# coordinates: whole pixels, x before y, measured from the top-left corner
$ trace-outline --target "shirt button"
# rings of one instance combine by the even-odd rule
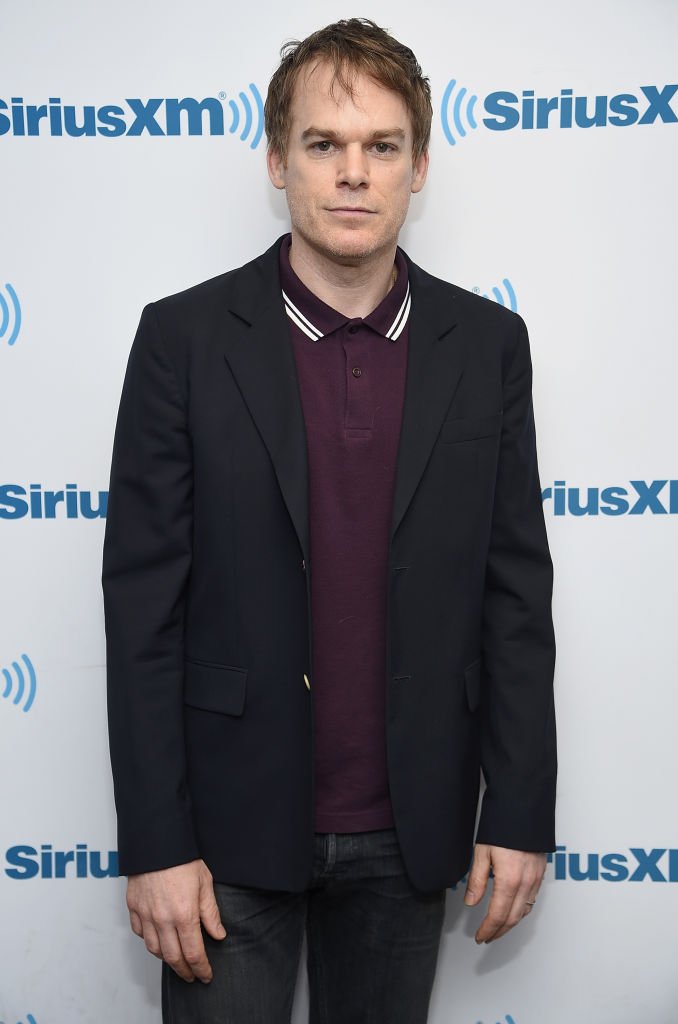
[[[353,335],[357,333],[359,329],[358,325],[353,324],[349,326],[348,330],[349,334]]]
[[[355,367],[352,369],[352,373],[355,378],[359,378],[361,376],[362,372],[361,368],[359,367]]]

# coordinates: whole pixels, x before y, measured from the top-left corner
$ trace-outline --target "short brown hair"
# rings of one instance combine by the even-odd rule
[[[432,116],[430,86],[412,50],[399,42],[385,30],[367,18],[352,18],[331,24],[313,33],[301,41],[296,40],[286,43],[281,49],[281,61],[270,82],[264,110],[268,148],[285,157],[291,124],[291,103],[300,70],[314,61],[329,63],[334,70],[330,90],[336,84],[352,98],[356,73],[363,73],[402,97],[409,114],[413,131],[413,160],[417,159],[429,144]]]

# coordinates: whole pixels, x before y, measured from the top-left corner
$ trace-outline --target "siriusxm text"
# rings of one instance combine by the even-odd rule
[[[79,489],[75,483],[67,483],[63,489],[55,490],[43,489],[41,484],[30,484],[27,488],[19,484],[10,484],[0,485],[0,519],[13,520],[29,517],[34,519],[79,518],[91,519],[106,518],[108,491],[93,492]]]
[[[89,849],[87,843],[79,843],[71,850],[54,850],[52,844],[46,843],[37,847],[29,845],[14,845],[6,851],[6,861],[5,874],[12,880],[26,880],[38,877],[45,879],[118,877],[118,851],[103,852]]]
[[[12,97],[9,102],[0,99],[0,135],[29,136],[49,135],[53,136],[90,137],[97,136],[113,138],[124,136],[177,136],[224,135],[228,130],[223,102],[218,97],[194,98],[127,98],[119,103],[105,104],[101,106],[63,104],[60,97],[50,97],[46,103],[36,104],[25,103],[23,97]]]
[[[663,479],[650,481],[632,480],[622,486],[591,487],[568,486],[565,480],[556,480],[553,485],[542,489],[542,502],[557,516],[610,516],[650,514],[657,515],[678,514],[678,480]]]
[[[591,853],[568,852],[566,846],[557,846],[556,851],[548,854],[548,860],[553,866],[553,873],[556,880],[628,882],[678,882],[678,849],[670,848],[629,848],[627,852]]]
[[[487,117],[483,118],[484,125],[492,131],[504,131],[514,129],[580,128],[641,125],[678,122],[678,116],[671,105],[678,88],[678,84],[668,84],[660,88],[654,85],[640,86],[640,95],[633,93],[620,93],[615,95],[575,96],[573,89],[564,88],[555,96],[536,96],[534,89],[523,90],[520,96],[511,91],[495,91],[485,97],[484,106]]]

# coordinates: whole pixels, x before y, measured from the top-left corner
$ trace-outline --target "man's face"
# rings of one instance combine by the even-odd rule
[[[355,265],[393,249],[406,216],[411,194],[422,190],[428,166],[427,151],[412,165],[412,125],[403,99],[368,76],[357,75],[353,100],[335,84],[335,98],[329,93],[332,71],[329,65],[322,63],[300,70],[291,107],[291,126],[285,162],[278,153],[268,153],[269,175],[274,186],[286,190],[294,238],[319,255],[347,265]]]

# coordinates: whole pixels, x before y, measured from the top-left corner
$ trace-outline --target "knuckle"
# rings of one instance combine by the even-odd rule
[[[174,917],[174,922],[179,930],[190,930],[196,926],[199,922],[199,917],[194,912],[189,909],[181,909]]]

